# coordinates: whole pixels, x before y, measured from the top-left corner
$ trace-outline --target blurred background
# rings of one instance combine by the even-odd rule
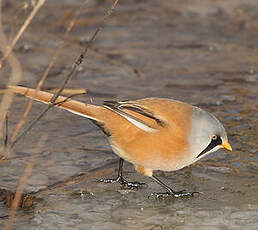
[[[171,173],[156,172],[163,180],[177,190],[184,189],[204,192],[200,196],[189,199],[163,200],[149,200],[148,195],[152,192],[161,190],[150,179],[139,175],[129,163],[125,163],[125,178],[146,182],[149,186],[140,190],[128,190],[117,185],[101,184],[97,182],[101,177],[115,176],[117,156],[113,154],[104,134],[86,119],[58,109],[51,109],[34,127],[29,133],[17,143],[10,154],[10,159],[0,164],[0,188],[15,191],[31,156],[35,156],[35,162],[29,179],[26,183],[25,192],[45,191],[37,193],[33,207],[28,210],[19,209],[13,227],[15,229],[153,229],[257,229],[258,224],[257,177],[258,143],[257,139],[258,49],[258,7],[257,0],[159,0],[129,0],[119,2],[113,13],[105,22],[104,28],[100,32],[74,76],[67,86],[64,96],[87,90],[87,94],[75,98],[88,103],[100,104],[105,100],[123,100],[157,96],[177,99],[196,105],[213,113],[225,124],[233,152],[218,151],[190,167]],[[58,89],[62,84],[77,58],[103,20],[105,14],[112,4],[111,0],[53,0],[44,2],[0,69],[0,97],[3,103],[5,90],[11,80],[27,87],[35,88],[58,50],[62,47],[42,87],[43,91]],[[25,1],[9,0],[2,1],[0,34],[1,58],[6,50],[6,41],[11,42],[37,5],[38,1]],[[8,133],[12,135],[30,100],[16,94],[8,111]],[[35,102],[26,121],[25,127],[44,110],[45,106]],[[1,202],[0,211],[0,228],[4,227],[9,210]],[[41,147],[37,147],[43,135],[45,139]],[[59,187],[48,187],[58,182]],[[79,178],[81,172],[84,176]]]

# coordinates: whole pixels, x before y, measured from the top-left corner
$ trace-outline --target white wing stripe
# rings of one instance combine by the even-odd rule
[[[73,110],[65,108],[59,107],[60,108],[61,108],[70,112],[77,115],[90,119],[94,120],[99,122],[99,120],[97,120],[97,119],[87,115],[77,112],[76,112]]]
[[[141,129],[146,132],[156,132],[157,130],[152,128],[139,119],[118,109],[117,110],[113,110],[113,109],[107,106],[105,106],[105,107],[114,112],[115,112],[123,117],[131,123],[137,127]]]

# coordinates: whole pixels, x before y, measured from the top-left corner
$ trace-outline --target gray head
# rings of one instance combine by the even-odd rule
[[[191,132],[189,138],[190,150],[193,157],[192,162],[196,161],[208,154],[212,152],[216,151],[221,148],[225,148],[231,150],[232,150],[231,146],[229,145],[227,135],[225,129],[219,120],[215,116],[210,113],[203,110],[195,106],[192,117],[192,125]]]

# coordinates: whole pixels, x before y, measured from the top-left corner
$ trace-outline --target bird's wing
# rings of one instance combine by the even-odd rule
[[[157,130],[157,126],[163,127],[165,124],[160,118],[156,117],[153,113],[143,106],[140,105],[136,103],[128,102],[104,101],[104,105],[105,107],[113,111],[123,117],[130,122],[139,128],[145,131],[150,132],[154,132]],[[146,119],[152,121],[152,122],[147,122]],[[153,122],[156,126],[154,128]]]

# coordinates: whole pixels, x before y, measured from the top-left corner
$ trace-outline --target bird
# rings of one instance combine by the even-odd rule
[[[133,164],[137,172],[151,178],[163,188],[166,192],[156,192],[151,194],[158,198],[169,197],[176,197],[193,196],[196,192],[187,192],[186,190],[176,191],[167,185],[154,175],[154,171],[158,170],[170,172],[178,170],[190,165],[211,153],[223,148],[232,151],[232,147],[229,143],[226,131],[221,122],[212,114],[198,107],[176,100],[168,98],[160,98],[156,97],[124,101],[104,101],[102,105],[96,105],[88,103],[84,103],[64,96],[59,96],[55,102],[55,106],[86,118],[101,128],[107,137],[114,153],[119,156],[119,164],[117,177],[113,179],[102,179],[101,181],[107,183],[113,183],[117,182],[125,186],[133,188],[137,188],[144,185],[144,183],[138,182],[130,182],[124,179],[123,174],[123,166],[124,160]],[[12,92],[23,95],[46,104],[53,104],[52,99],[54,94],[20,86],[8,86]]]

